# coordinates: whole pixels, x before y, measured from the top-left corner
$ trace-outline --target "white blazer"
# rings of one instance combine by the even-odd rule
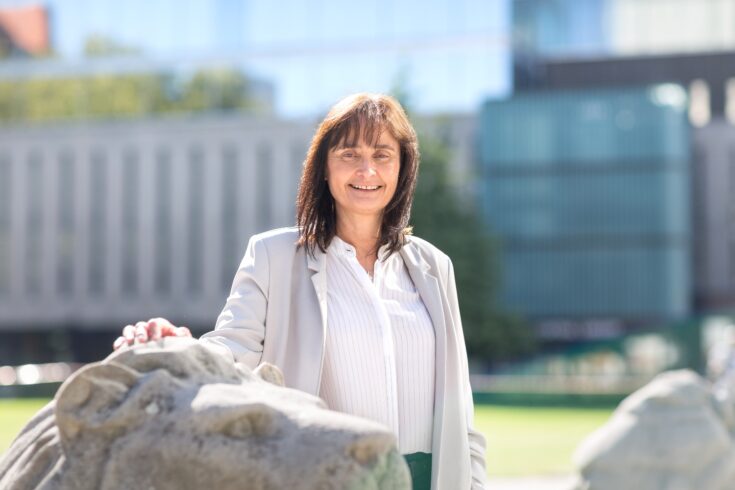
[[[283,228],[252,236],[235,277],[230,295],[217,321],[215,330],[202,336],[203,340],[237,362],[243,363],[252,369],[262,362],[275,363],[283,372],[286,385],[318,396],[321,379],[327,331],[326,255],[317,248],[312,258],[303,247],[297,249],[298,229]],[[448,256],[424,240],[409,235],[407,244],[400,251],[409,273],[431,317],[436,336],[435,393],[432,453],[432,490],[485,489],[486,480],[484,436],[472,429],[474,409],[469,381],[467,359],[452,263]]]

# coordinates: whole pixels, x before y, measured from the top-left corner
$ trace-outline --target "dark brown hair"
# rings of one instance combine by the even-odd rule
[[[328,152],[340,144],[355,145],[361,137],[374,145],[379,138],[382,131],[387,130],[399,143],[400,164],[398,181],[395,193],[383,212],[378,247],[388,244],[389,254],[400,250],[411,230],[408,224],[416,184],[419,162],[418,142],[415,131],[400,104],[392,97],[380,94],[359,93],[347,97],[336,103],[319,126],[311,142],[304,164],[296,202],[296,220],[299,231],[298,246],[305,246],[312,256],[316,247],[325,252],[336,233],[336,220],[334,200],[325,178]]]

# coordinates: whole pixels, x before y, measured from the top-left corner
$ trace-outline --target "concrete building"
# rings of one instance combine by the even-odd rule
[[[693,176],[694,206],[692,210],[695,254],[693,267],[694,277],[694,298],[696,310],[705,313],[734,313],[735,307],[735,125],[723,118],[717,118],[704,127],[694,130],[693,137],[694,172]]]
[[[313,131],[313,124],[237,117],[183,121],[147,121],[89,126],[39,127],[0,131],[0,329],[41,329],[60,324],[109,329],[141,318],[162,315],[196,327],[211,327],[224,300],[250,234],[294,222],[294,198],[305,152]]]

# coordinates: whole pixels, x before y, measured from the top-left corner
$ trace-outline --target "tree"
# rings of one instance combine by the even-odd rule
[[[0,121],[50,121],[59,119],[130,118],[173,113],[201,113],[213,111],[238,111],[258,114],[270,111],[266,101],[258,100],[253,93],[251,80],[236,68],[204,69],[179,77],[168,74],[155,73],[101,74],[63,78],[33,78],[25,81],[7,80],[0,81]]]
[[[10,79],[0,80],[0,121],[31,121],[38,122],[62,119],[103,119],[132,118],[175,113],[194,114],[215,111],[236,111],[262,115],[271,111],[270,102],[257,94],[252,79],[236,67],[201,68],[195,71],[173,73],[157,71],[145,72],[80,74],[64,77],[32,77],[25,79]],[[142,50],[103,35],[95,34],[85,40],[84,55],[89,58],[97,58],[121,56],[133,57],[143,55]],[[2,39],[0,39],[0,59],[2,56]]]
[[[86,57],[102,57],[126,55],[137,55],[142,53],[142,49],[132,46],[127,45],[107,36],[100,34],[92,34],[85,39],[84,46],[84,53]]]

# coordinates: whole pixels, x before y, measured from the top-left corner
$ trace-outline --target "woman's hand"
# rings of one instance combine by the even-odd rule
[[[160,339],[167,336],[184,337],[192,337],[191,333],[187,327],[177,327],[164,318],[153,318],[147,321],[140,321],[133,325],[128,325],[123,328],[122,335],[115,340],[113,344],[113,349],[117,350],[124,346],[147,343],[146,342]]]

